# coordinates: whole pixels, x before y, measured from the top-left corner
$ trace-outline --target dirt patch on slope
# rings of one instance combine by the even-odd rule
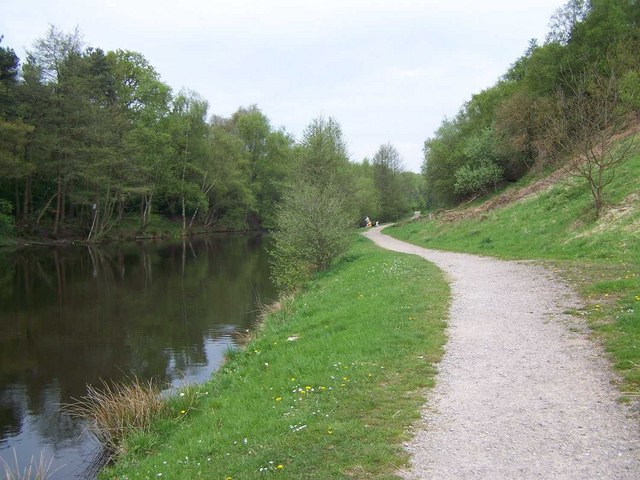
[[[454,222],[465,219],[480,218],[488,212],[532,197],[543,191],[545,191],[560,181],[570,176],[570,173],[564,168],[560,168],[549,175],[522,188],[510,188],[475,207],[460,207],[450,210],[441,210],[435,213],[437,218],[445,222]]]

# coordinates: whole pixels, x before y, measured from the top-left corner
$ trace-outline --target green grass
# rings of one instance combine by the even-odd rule
[[[578,179],[558,183],[549,189],[529,198],[457,222],[431,221],[408,222],[385,230],[390,235],[425,247],[455,251],[460,251],[511,259],[534,259],[544,261],[574,284],[585,301],[585,309],[577,313],[588,319],[591,326],[604,342],[616,367],[624,377],[620,389],[636,396],[640,391],[640,156],[636,155],[617,170],[614,182],[607,188],[608,208],[600,219],[595,218],[591,197],[585,184]]]
[[[380,250],[362,237],[357,237],[348,256],[337,266],[319,276],[304,292],[284,301],[281,309],[269,315],[256,336],[242,351],[229,352],[228,361],[209,383],[189,389],[194,400],[186,408],[177,402],[173,418],[158,422],[148,433],[132,435],[125,444],[125,453],[115,465],[104,471],[101,478],[118,479],[168,478],[249,479],[276,476],[284,478],[319,479],[362,478],[391,479],[408,458],[400,443],[410,437],[406,429],[418,419],[426,388],[433,386],[434,365],[440,359],[445,338],[444,331],[450,293],[442,274],[432,265],[418,258]]]

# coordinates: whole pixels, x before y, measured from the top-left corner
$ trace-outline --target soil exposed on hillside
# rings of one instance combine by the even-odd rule
[[[445,222],[453,222],[468,218],[479,218],[491,211],[531,197],[547,189],[570,176],[569,172],[565,169],[560,168],[553,173],[530,184],[522,188],[510,188],[494,196],[487,199],[477,206],[473,207],[465,206],[450,210],[441,210],[436,213],[436,217]]]
[[[381,234],[381,227],[366,231],[365,236],[387,249],[421,256],[439,266],[450,278],[452,295],[446,352],[440,364],[436,387],[430,392],[421,423],[416,426],[415,438],[406,446],[411,455],[412,470],[399,473],[406,479],[517,478],[575,478],[640,479],[640,429],[629,409],[618,402],[619,394],[611,384],[614,375],[601,348],[590,340],[587,329],[578,317],[562,313],[579,305],[577,296],[547,269],[525,262],[510,262],[470,255],[435,251],[411,245]]]

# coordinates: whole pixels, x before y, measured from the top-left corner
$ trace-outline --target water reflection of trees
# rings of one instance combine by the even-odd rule
[[[208,238],[169,244],[121,244],[106,248],[80,246],[63,248],[24,249],[0,260],[0,439],[16,429],[25,411],[41,413],[49,420],[36,426],[45,439],[68,434],[67,426],[61,424],[51,405],[84,395],[86,383],[96,383],[101,379],[119,380],[132,375],[157,378],[166,382],[171,368],[183,368],[207,362],[205,345],[207,341],[228,334],[230,324],[244,329],[252,322],[257,292],[273,296],[267,274],[267,262],[258,237],[230,237],[224,238]]]

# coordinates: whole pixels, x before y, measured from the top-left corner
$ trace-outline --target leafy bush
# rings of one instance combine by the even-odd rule
[[[289,189],[277,214],[277,229],[274,234],[274,247],[271,252],[272,260],[272,276],[277,286],[287,290],[293,289],[301,285],[314,270],[324,270],[339,256],[347,250],[349,238],[349,233],[352,222],[346,212],[342,198],[335,189],[303,183]]]
[[[469,195],[484,194],[488,193],[490,186],[494,189],[501,180],[503,175],[503,171],[501,167],[491,162],[484,162],[478,166],[465,165],[456,170],[455,175],[456,182],[454,186],[455,192],[464,195]]]
[[[272,279],[280,289],[292,290],[302,285],[313,271],[325,269],[348,248],[349,234],[353,221],[348,213],[346,192],[349,190],[347,176],[349,162],[340,128],[335,120],[319,118],[313,121],[306,129],[299,153],[299,165],[293,181],[284,195],[277,211],[275,223],[274,246],[271,252],[272,262]]]

